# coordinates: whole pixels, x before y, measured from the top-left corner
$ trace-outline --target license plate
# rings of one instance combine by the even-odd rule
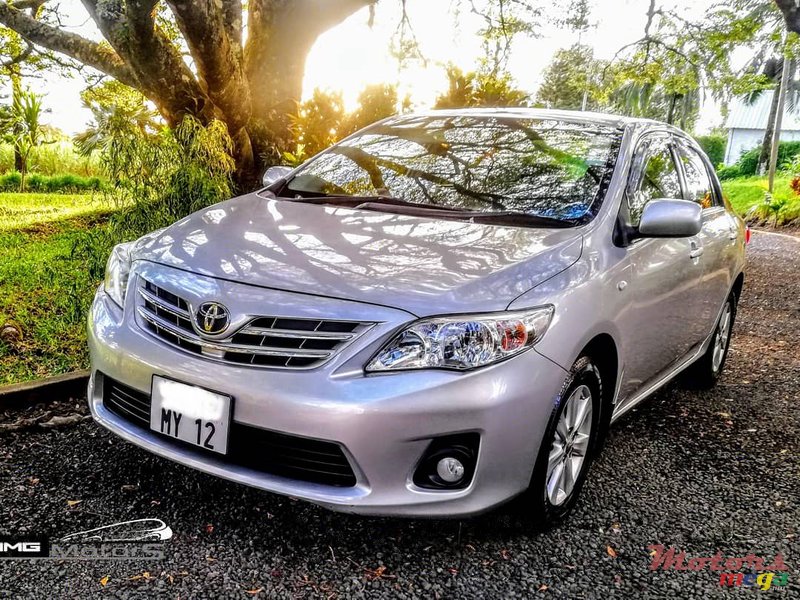
[[[150,417],[150,428],[157,432],[207,450],[223,454],[227,452],[228,435],[231,417],[232,400],[230,396],[217,393],[195,386],[160,377],[154,376],[152,382],[152,395]]]

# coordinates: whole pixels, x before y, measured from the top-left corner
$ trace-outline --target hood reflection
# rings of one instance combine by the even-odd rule
[[[266,287],[356,300],[402,308],[419,315],[450,312],[504,309],[516,297],[577,261],[581,250],[581,237],[575,230],[518,228],[306,204],[262,198],[252,193],[205,209],[174,224],[158,236],[144,238],[134,251],[135,257],[203,274]]]

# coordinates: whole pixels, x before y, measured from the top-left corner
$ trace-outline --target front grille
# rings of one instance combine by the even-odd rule
[[[334,442],[305,438],[266,430],[231,421],[227,455],[213,454],[218,460],[286,478],[340,487],[352,487],[357,482],[354,473],[340,446]],[[149,430],[151,396],[103,375],[103,404],[109,411],[126,420]],[[209,455],[206,451],[181,441],[168,438],[170,442]]]
[[[254,318],[243,327],[223,340],[209,340],[201,338],[194,329],[188,301],[144,279],[143,284],[138,288],[141,304],[137,309],[146,330],[168,343],[189,352],[215,360],[242,365],[299,369],[320,366],[345,346],[373,324],[354,321],[326,320],[264,316]]]

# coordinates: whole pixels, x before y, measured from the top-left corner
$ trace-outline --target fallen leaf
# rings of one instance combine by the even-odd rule
[[[73,507],[82,502],[82,500],[67,500],[67,503],[68,507]]]
[[[447,569],[454,576],[458,574],[458,569],[454,567],[451,567]]]
[[[205,532],[209,534],[213,533],[214,529],[214,525],[212,524],[206,524],[205,527]]]
[[[506,549],[502,549],[500,552],[500,554],[504,561],[505,560],[509,560],[510,558],[510,554],[508,550]]]
[[[246,593],[250,595],[256,595],[265,590],[262,586],[260,588],[248,590],[245,590],[245,594]]]
[[[107,584],[109,580],[109,576],[107,575],[100,579],[100,582],[101,586],[105,587]]]
[[[614,558],[618,557],[617,556],[617,552],[610,546],[607,546],[606,550],[608,555]]]
[[[37,485],[40,481],[40,479],[35,477],[29,477],[28,479],[28,483],[32,486],[33,486]]]
[[[541,584],[537,590],[539,592],[543,592],[549,589],[549,587],[545,584]]]

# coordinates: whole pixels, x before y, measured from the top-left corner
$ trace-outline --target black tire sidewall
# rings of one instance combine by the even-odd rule
[[[562,520],[573,508],[581,491],[598,446],[602,406],[602,381],[599,370],[589,357],[583,357],[578,359],[573,366],[558,396],[558,400],[552,412],[539,450],[528,490],[525,495],[525,509],[535,524],[542,528],[550,526]],[[549,455],[557,425],[566,405],[566,400],[579,385],[586,385],[590,389],[592,397],[592,425],[587,455],[580,473],[571,493],[563,503],[556,506],[549,502],[546,491],[546,480]]]
[[[711,376],[717,381],[724,369],[730,349],[730,345],[737,312],[737,304],[735,295],[732,291],[726,300],[726,305],[730,305],[731,309],[731,320],[729,325],[724,353],[719,368],[715,371],[713,367],[713,352],[714,344],[722,316],[722,313],[716,324],[714,332],[714,336],[708,350],[708,369]]]

